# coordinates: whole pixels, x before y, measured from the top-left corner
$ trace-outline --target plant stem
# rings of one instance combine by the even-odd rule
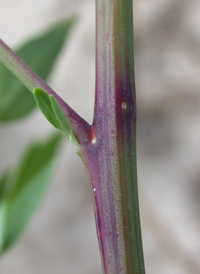
[[[104,273],[107,274],[145,274],[143,255],[140,224],[136,167],[136,120],[135,97],[134,67],[133,60],[133,30],[132,7],[132,0],[96,0],[97,25],[96,42],[96,91],[95,104],[94,123],[90,134],[91,138],[91,146],[82,147],[80,154],[87,169],[91,181],[95,211],[97,229]]]
[[[104,274],[145,274],[140,224],[137,180],[136,157],[136,105],[133,55],[133,33],[132,0],[96,0],[96,93],[95,100],[94,121],[92,127],[87,123],[74,111],[45,83],[14,53],[0,40],[0,59],[31,91],[37,87],[44,89],[47,93],[52,94],[58,102],[65,113],[71,128],[80,145],[78,152],[89,175],[92,189],[98,237]]]
[[[49,94],[53,95],[60,105],[64,112],[72,129],[80,144],[88,143],[88,132],[90,125],[81,117],[61,98],[28,66],[22,59],[18,56],[0,39],[0,60],[19,80],[33,93],[33,89],[37,87],[42,89]]]

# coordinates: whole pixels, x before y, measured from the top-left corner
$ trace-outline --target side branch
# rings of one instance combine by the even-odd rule
[[[35,88],[40,88],[50,94],[57,100],[60,106],[64,112],[71,128],[80,144],[86,144],[89,140],[88,136],[89,130],[91,126],[81,117],[61,98],[26,64],[22,59],[18,56],[0,39],[0,61],[24,84],[32,93]]]

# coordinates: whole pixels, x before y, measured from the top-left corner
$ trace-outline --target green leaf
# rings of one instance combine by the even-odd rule
[[[54,114],[51,104],[50,99],[48,93],[43,90],[39,88],[35,88],[33,91],[33,94],[35,98],[36,102],[38,106],[42,112],[43,114],[46,118],[55,128],[60,129],[60,126]]]
[[[49,96],[47,92],[46,92],[40,88],[36,88],[33,90],[33,94],[35,98],[37,104],[41,111],[49,122],[56,128],[60,130],[71,142],[78,146],[80,145],[75,136],[70,126],[65,114],[60,106],[60,105],[56,99],[50,94]]]
[[[7,249],[11,247],[22,233],[27,225],[46,192],[47,187],[52,174],[52,165],[56,151],[61,139],[61,134],[52,137],[44,143],[36,143],[29,147],[25,153],[23,158],[17,167],[9,172],[6,182],[9,186],[5,194],[0,201],[0,253],[4,253]]]
[[[5,232],[5,221],[6,217],[5,212],[6,212],[5,208],[5,204],[2,204],[1,202],[0,209],[0,255],[2,252],[2,248],[4,241],[4,237],[3,239]]]
[[[63,111],[56,99],[51,95],[49,95],[49,97],[53,111],[55,115],[55,116],[59,122],[61,130],[68,136],[68,135],[73,134],[69,124]]]
[[[73,19],[68,19],[60,23],[52,28],[47,32],[25,44],[20,49],[16,51],[17,55],[23,59],[43,80],[46,80],[50,73],[58,55],[65,41],[66,36],[68,37],[71,29],[74,24],[75,20]],[[35,106],[35,101],[31,93],[13,76],[11,72],[6,69],[1,63],[0,65],[0,122],[16,119],[25,115],[31,111]]]
[[[68,121],[65,114],[57,101],[52,95],[49,95],[50,100],[52,108],[56,118],[60,125],[60,129],[63,134],[73,143],[78,146],[80,145],[73,133],[73,131],[71,129]]]
[[[0,203],[4,195],[6,188],[6,184],[8,173],[6,172],[4,172],[0,179]]]

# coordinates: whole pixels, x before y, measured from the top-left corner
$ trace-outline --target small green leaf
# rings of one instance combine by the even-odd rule
[[[57,101],[52,95],[49,95],[50,100],[52,107],[53,110],[56,118],[60,125],[60,129],[63,134],[73,143],[78,146],[80,145],[73,133],[73,131],[71,129],[65,114]]]
[[[52,28],[47,32],[25,44],[20,49],[16,51],[17,55],[25,62],[44,80],[46,80],[50,73],[58,55],[65,41],[65,37],[69,35],[71,29],[74,24],[75,20],[73,19],[70,19],[63,21]],[[31,93],[13,76],[11,72],[6,69],[1,63],[0,66],[0,122],[2,122],[16,119],[25,115],[31,111],[35,106],[35,101]]]
[[[51,104],[49,96],[45,91],[39,88],[35,88],[33,91],[33,94],[35,98],[36,102],[38,106],[42,112],[43,114],[46,118],[55,128],[60,129],[60,126],[54,114]]]
[[[37,104],[41,111],[49,122],[56,128],[60,130],[71,142],[78,146],[80,145],[75,136],[70,126],[65,114],[60,106],[60,105],[56,99],[50,94],[50,95],[45,91],[40,88],[35,88],[33,91],[34,96]]]
[[[54,157],[61,139],[61,134],[52,137],[44,143],[36,143],[29,147],[25,153],[23,158],[16,169],[10,171],[6,181],[9,185],[8,190],[0,202],[0,253],[4,253],[7,249],[11,247],[22,233],[27,225],[46,192],[52,172],[52,166]]]
[[[64,135],[68,135],[73,134],[69,124],[63,111],[56,99],[53,97],[55,96],[49,95],[49,97],[51,104],[53,110],[56,118],[60,125],[62,132],[66,134]]]

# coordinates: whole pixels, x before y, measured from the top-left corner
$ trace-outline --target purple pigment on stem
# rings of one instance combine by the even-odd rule
[[[73,110],[40,78],[14,53],[0,39],[0,60],[31,92],[37,86],[55,97],[65,114],[71,128],[80,145],[78,149],[78,153],[82,160],[89,176],[91,184],[97,231],[104,274],[145,274],[140,224],[137,179],[136,156],[136,107],[133,50],[133,33],[132,0],[96,0],[96,88],[93,126],[91,126]]]

